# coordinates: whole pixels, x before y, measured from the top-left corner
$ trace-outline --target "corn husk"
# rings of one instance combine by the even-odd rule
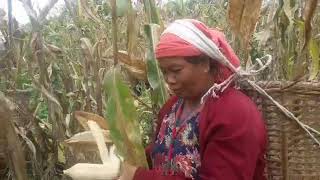
[[[85,132],[78,133],[73,136],[65,141],[68,145],[80,144],[85,145],[92,145],[92,144],[96,145],[96,142],[94,136],[93,136],[91,131],[83,131]],[[112,143],[111,138],[110,140],[110,135],[109,131],[105,130],[103,130],[104,142],[110,144],[108,143]]]

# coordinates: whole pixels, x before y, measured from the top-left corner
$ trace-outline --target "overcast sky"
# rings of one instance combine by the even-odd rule
[[[13,11],[12,12],[13,16],[17,19],[18,22],[24,24],[30,21],[23,7],[21,2],[17,0],[12,0]],[[42,8],[47,4],[49,0],[31,0],[32,3],[35,10],[37,10],[37,11]],[[60,7],[65,4],[63,0],[59,0],[57,4],[55,6],[51,11],[53,11],[50,13],[53,13],[59,9],[58,7]],[[7,13],[7,0],[0,0],[0,8],[6,11]]]
[[[23,7],[21,2],[18,0],[12,0],[13,7],[13,11],[12,13],[13,15],[19,23],[24,24],[28,23],[29,21],[29,19]],[[43,8],[48,2],[50,0],[31,0],[32,3],[35,10],[38,12],[38,10]],[[58,0],[54,8],[52,8],[49,14],[55,14],[58,12],[59,12],[60,7],[64,6],[64,0]],[[2,9],[6,11],[6,13],[8,8],[7,5],[7,1],[9,0],[0,0],[0,9]],[[161,4],[164,4],[171,0],[160,0]],[[134,3],[138,0],[132,0],[133,4]]]

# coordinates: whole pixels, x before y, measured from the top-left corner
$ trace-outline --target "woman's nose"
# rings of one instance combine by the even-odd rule
[[[175,75],[172,74],[172,73],[168,73],[165,75],[165,79],[169,86],[176,83],[176,79]]]

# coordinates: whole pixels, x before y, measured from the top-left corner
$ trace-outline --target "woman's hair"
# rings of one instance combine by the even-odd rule
[[[188,57],[184,57],[184,59],[188,62],[192,64],[198,64],[205,63],[209,62],[210,73],[214,75],[215,76],[219,76],[220,72],[219,74],[218,62],[209,57],[210,56],[205,55],[202,55],[198,56],[194,56]]]

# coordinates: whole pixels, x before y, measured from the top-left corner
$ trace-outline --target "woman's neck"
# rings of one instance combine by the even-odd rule
[[[192,107],[190,108],[198,106],[200,103],[200,99],[198,98],[196,99],[185,99],[184,104],[186,107]]]
[[[195,113],[200,106],[200,100],[198,101],[193,99],[193,100],[188,99],[184,99],[182,113],[180,117],[180,118],[184,119]]]
[[[202,98],[199,98],[195,99],[185,99],[184,104],[184,109],[187,110],[192,111],[196,109],[200,106],[200,99]]]
[[[190,109],[196,108],[200,105],[201,99],[213,85],[214,84],[214,80],[213,79],[209,79],[208,82],[210,83],[207,83],[200,94],[200,96],[198,97],[194,97],[186,99],[185,100],[185,104],[184,106]]]

